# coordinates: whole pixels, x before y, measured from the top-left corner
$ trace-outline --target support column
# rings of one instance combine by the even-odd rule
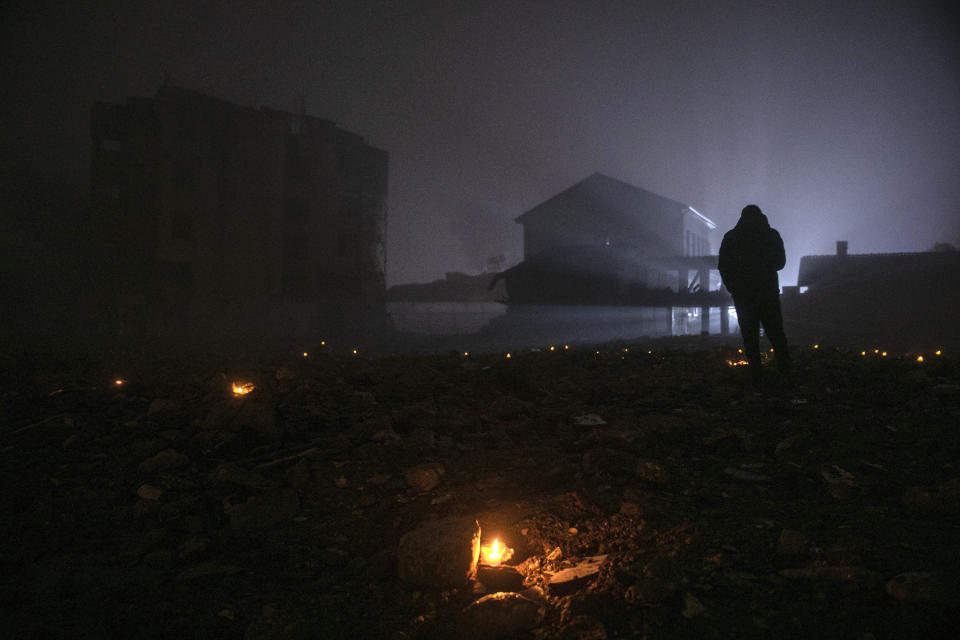
[[[729,319],[729,306],[723,304],[720,308],[720,329],[721,335],[728,336],[730,332]]]

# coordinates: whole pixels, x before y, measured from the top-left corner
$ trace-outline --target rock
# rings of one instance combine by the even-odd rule
[[[212,563],[204,563],[181,572],[176,578],[177,582],[185,584],[195,584],[210,581],[219,581],[226,577],[242,573],[247,570],[241,567],[232,565],[224,565]]]
[[[628,602],[640,604],[657,604],[662,602],[675,592],[679,587],[682,577],[682,573],[677,561],[668,556],[657,555],[644,567],[642,576],[632,585],[627,590],[624,595]]]
[[[593,447],[582,456],[582,465],[584,472],[590,474],[607,476],[613,479],[624,480],[632,478],[635,474],[637,463],[635,456],[628,452],[601,447]]]
[[[475,576],[480,550],[480,526],[474,518],[456,517],[428,522],[403,535],[399,543],[397,553],[398,576],[409,584],[436,588],[459,587]]]
[[[283,436],[283,428],[278,424],[273,407],[263,402],[245,402],[232,421],[234,430],[245,432],[259,442],[274,442]]]
[[[795,434],[779,442],[776,446],[774,452],[774,457],[778,460],[783,460],[789,457],[796,452],[797,447],[805,438],[805,434]]]
[[[639,460],[636,466],[636,475],[641,480],[652,484],[663,485],[668,483],[668,475],[662,466],[650,460]]]
[[[444,472],[444,466],[438,463],[424,463],[408,469],[404,473],[408,485],[417,492],[424,493],[431,491],[439,485],[440,479]]]
[[[464,637],[480,639],[511,638],[522,631],[533,629],[541,624],[546,612],[545,606],[517,593],[499,592],[482,597],[471,604],[462,612],[459,621],[459,626]]]
[[[268,479],[256,472],[234,464],[221,464],[211,473],[210,480],[214,486],[223,487],[240,487],[252,491],[261,491],[278,488],[279,483],[272,479]]]
[[[147,413],[152,416],[160,413],[172,411],[179,408],[177,403],[171,400],[163,398],[154,398],[148,407]]]
[[[903,493],[902,502],[906,507],[917,511],[941,514],[954,514],[960,511],[960,479],[952,479],[939,485],[935,491],[928,491],[918,487],[912,487]]]
[[[686,592],[683,597],[684,607],[681,613],[685,618],[692,618],[704,612],[705,608],[701,601],[694,595],[688,592]]]
[[[596,576],[607,555],[601,555],[584,558],[576,564],[552,574],[547,574],[547,581],[551,595],[560,595],[577,590],[586,579]]]
[[[529,410],[530,404],[510,395],[501,395],[494,399],[490,405],[490,410],[494,417],[501,420],[506,420],[515,418],[525,413]]]
[[[143,563],[148,566],[155,569],[165,569],[170,567],[173,562],[173,553],[168,550],[158,550],[145,554],[143,558]]]
[[[778,546],[778,552],[793,555],[802,553],[808,546],[809,542],[806,536],[800,532],[788,529],[783,529],[779,537]]]
[[[158,500],[160,496],[165,492],[162,489],[148,484],[143,484],[138,489],[137,494],[142,498],[148,500]]]
[[[297,492],[289,487],[265,492],[263,494],[250,496],[245,503],[225,505],[225,512],[229,515],[230,525],[235,531],[246,532],[268,528],[296,515],[300,508],[300,502]]]
[[[930,603],[944,605],[956,605],[958,594],[960,590],[956,584],[951,585],[944,575],[926,572],[906,572],[898,575],[888,581],[885,586],[886,592],[892,597],[902,602]]]
[[[190,463],[190,459],[184,454],[168,448],[158,453],[154,456],[142,462],[139,467],[140,471],[147,473],[153,473],[178,468],[186,465]]]
[[[509,566],[499,566],[495,567],[484,565],[478,565],[477,580],[483,584],[487,591],[495,592],[506,591],[516,591],[522,588],[523,576],[516,568]]]
[[[733,467],[728,467],[723,470],[725,474],[735,479],[747,482],[766,482],[770,480],[770,477],[765,475],[756,473]]]
[[[574,417],[574,423],[581,426],[595,426],[606,425],[607,423],[603,418],[596,414],[586,414]]]
[[[880,580],[880,575],[875,572],[862,567],[852,566],[813,566],[799,569],[785,569],[778,572],[785,577],[795,579],[805,579],[817,581],[847,583],[855,587],[867,590],[876,588]]]
[[[602,623],[587,616],[581,615],[573,618],[566,624],[562,628],[558,637],[562,640],[607,640],[608,636],[605,627]]]

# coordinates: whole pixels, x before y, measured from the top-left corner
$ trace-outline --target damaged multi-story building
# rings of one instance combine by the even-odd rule
[[[92,206],[86,224],[83,253],[88,283],[83,305],[87,319],[107,333],[133,336],[181,338],[252,336],[320,337],[359,330],[385,320],[385,241],[387,216],[388,154],[329,121],[299,112],[249,108],[180,88],[163,86],[153,98],[132,97],[123,104],[94,103],[92,110]]]

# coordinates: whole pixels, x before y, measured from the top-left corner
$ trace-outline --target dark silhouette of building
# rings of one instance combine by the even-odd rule
[[[717,228],[713,222],[692,207],[604,175],[595,173],[519,216],[516,221],[524,227],[524,261],[498,276],[505,279],[509,302],[513,304],[646,306],[666,309],[660,331],[671,332],[671,307],[691,307],[703,312],[696,331],[705,330],[711,307],[722,307],[721,320],[723,333],[727,332],[726,311],[730,298],[719,290],[719,277],[710,278],[717,266],[717,256],[711,254],[710,232]]]
[[[812,339],[829,339],[864,347],[872,341],[883,347],[928,348],[960,343],[957,319],[960,315],[960,251],[937,251],[909,253],[849,254],[846,241],[838,241],[836,254],[803,256],[800,263],[797,290],[785,288],[784,315],[800,330]]]
[[[152,98],[131,98],[123,105],[95,103],[92,110],[92,205],[87,223],[83,252],[88,280],[83,307],[92,325],[112,334],[196,338],[239,335],[317,336],[358,329],[358,320],[384,317],[388,154],[329,121],[300,113],[243,107],[191,91],[165,86]]]

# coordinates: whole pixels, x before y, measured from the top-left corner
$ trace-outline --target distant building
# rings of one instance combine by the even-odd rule
[[[647,329],[650,335],[710,331],[710,307],[717,308],[717,332],[726,333],[729,329],[727,313],[728,296],[721,292],[716,255],[711,255],[710,233],[717,228],[711,220],[692,207],[596,172],[519,216],[516,221],[523,226],[524,261],[496,277],[505,279],[508,301],[512,304],[567,306],[629,306],[649,308],[653,313]]]
[[[785,288],[784,315],[801,331],[812,339],[830,339],[865,347],[876,341],[880,347],[920,348],[960,344],[957,320],[960,315],[960,251],[937,251],[910,253],[849,254],[847,241],[838,241],[836,254],[801,257],[796,290]]]
[[[675,292],[709,290],[709,272],[716,269],[716,256],[711,256],[710,233],[717,225],[692,207],[601,174],[595,173],[519,216],[516,221],[523,226],[524,262],[504,273],[510,298],[536,296],[541,303],[553,297],[565,304],[574,304],[579,300],[589,304],[628,297],[630,288],[670,289]]]
[[[547,250],[573,246],[613,246],[636,251],[641,255],[661,257],[670,256],[698,256],[711,254],[709,232],[716,228],[715,224],[692,207],[599,173],[595,173],[519,216],[516,221],[523,225],[524,258],[529,259]]]
[[[86,299],[88,316],[112,333],[179,337],[243,334],[319,335],[353,325],[357,318],[384,313],[388,154],[329,121],[299,113],[243,107],[184,89],[163,86],[153,98],[130,98],[125,105],[94,103],[92,111],[92,210],[86,225],[84,256],[92,288]]]

